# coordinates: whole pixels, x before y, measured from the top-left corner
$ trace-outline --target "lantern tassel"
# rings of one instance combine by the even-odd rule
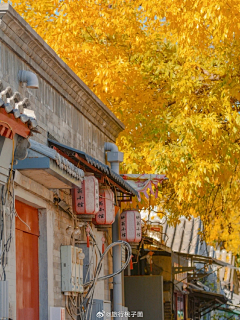
[[[132,257],[134,256],[131,256],[130,263],[130,270],[133,270],[133,264]]]
[[[86,229],[87,241],[87,248],[91,247],[90,246],[90,242],[89,237],[90,229],[88,224]]]
[[[89,249],[90,245],[89,238],[89,234],[87,234],[87,246]]]
[[[101,240],[102,240],[102,254],[103,254],[105,250],[104,245],[105,241],[105,237],[103,236]]]

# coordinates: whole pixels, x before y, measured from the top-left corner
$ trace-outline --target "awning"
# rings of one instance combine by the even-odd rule
[[[211,292],[203,290],[193,289],[188,287],[187,289],[189,292],[189,299],[193,298],[194,299],[198,299],[200,302],[198,309],[197,309],[193,311],[197,314],[196,315],[202,314],[200,315],[203,316],[214,310],[215,310],[222,306],[226,304],[228,300],[224,295],[213,292]]]
[[[172,252],[171,248],[168,247],[164,244],[156,239],[153,238],[143,234],[144,244],[144,250],[160,252],[165,252],[169,253],[170,256]]]
[[[13,168],[16,169],[26,176],[50,189],[70,189],[74,187],[80,187],[84,177],[84,172],[80,169],[75,166],[65,158],[58,153],[57,151],[35,141],[30,139],[31,146],[26,159],[18,162]]]
[[[138,192],[127,183],[121,176],[117,174],[108,166],[90,156],[84,152],[70,147],[62,144],[52,139],[48,139],[49,145],[55,148],[59,153],[68,158],[68,160],[84,169],[84,171],[93,172],[95,176],[101,178],[101,177],[105,178],[111,184],[115,186],[117,190],[123,194],[127,194],[131,196],[137,196]]]
[[[193,262],[212,264],[214,264],[223,267],[227,267],[233,269],[239,270],[240,268],[236,267],[226,262],[219,260],[218,259],[206,256],[199,255],[186,253],[178,252],[174,252],[180,256],[182,256],[187,259],[189,259]]]
[[[216,293],[215,292],[207,291],[199,289],[189,289],[190,294],[192,294],[196,297],[201,298],[199,299],[208,301],[214,299],[220,300],[218,301],[224,303],[225,303],[229,300],[222,294]]]

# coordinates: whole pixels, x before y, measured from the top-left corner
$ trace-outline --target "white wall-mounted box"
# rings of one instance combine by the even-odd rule
[[[65,320],[65,308],[57,307],[50,307],[50,320]]]
[[[82,293],[83,291],[83,260],[84,254],[82,253],[82,249],[74,246],[61,246],[61,259],[62,281],[62,292],[75,292]]]

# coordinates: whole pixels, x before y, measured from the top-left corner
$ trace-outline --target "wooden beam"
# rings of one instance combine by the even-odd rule
[[[28,138],[30,134],[30,130],[28,127],[28,125],[23,123],[20,118],[16,119],[13,114],[14,113],[7,113],[4,108],[0,108],[0,125],[12,130],[12,135],[8,131],[7,134],[9,139],[13,139],[13,138],[15,134],[16,133],[25,138]]]
[[[81,157],[76,153],[75,153],[74,157],[78,159],[79,161],[83,163],[90,168],[95,172],[97,172],[101,174],[101,175],[105,175],[101,172],[103,171],[101,171],[93,166],[94,165],[89,164],[86,160]]]

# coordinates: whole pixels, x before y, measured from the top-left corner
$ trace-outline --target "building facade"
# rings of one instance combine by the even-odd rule
[[[25,319],[44,320],[53,318],[51,312],[58,312],[57,308],[51,311],[51,307],[65,309],[65,319],[71,319],[66,308],[66,295],[62,293],[61,255],[61,246],[79,246],[85,253],[83,276],[91,277],[90,263],[94,269],[96,264],[94,240],[101,247],[106,246],[112,242],[111,228],[96,226],[90,222],[93,238],[88,249],[88,241],[85,231],[86,222],[73,215],[72,198],[72,188],[80,188],[85,176],[96,176],[100,186],[107,186],[115,192],[115,207],[116,205],[116,192],[133,196],[135,191],[119,176],[114,174],[105,164],[104,142],[114,143],[119,133],[124,129],[123,125],[113,114],[14,10],[9,4],[0,4],[0,78],[2,85],[1,93],[9,87],[20,95],[25,102],[22,106],[35,113],[38,123],[37,129],[31,131],[31,144],[28,157],[15,163],[14,172],[14,218],[7,221],[6,235],[11,241],[7,257],[7,263],[5,271],[8,288],[9,318],[16,320]],[[99,306],[111,311],[111,299],[112,279],[97,283],[94,294],[93,310],[100,300]],[[20,79],[19,70],[30,72],[35,75],[38,81],[38,86],[33,87]],[[112,260],[110,252],[103,262],[99,277],[112,273]],[[70,151],[79,156],[75,158],[70,156]],[[14,101],[16,109],[18,101]],[[68,231],[72,229],[75,233]]]

